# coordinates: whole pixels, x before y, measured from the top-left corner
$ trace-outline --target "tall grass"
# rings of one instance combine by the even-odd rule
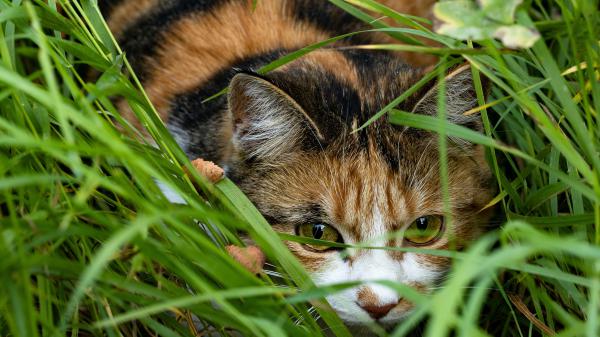
[[[198,193],[182,169],[189,161],[166,131],[144,93],[92,1],[0,1],[0,330],[0,336],[195,336],[207,331],[214,335],[297,336],[350,335],[322,298],[353,284],[315,288],[306,273],[244,195],[227,179],[212,186],[196,175],[192,176],[202,188]],[[423,295],[399,284],[385,283],[418,305],[414,314],[388,334],[395,337],[421,333],[427,336],[600,336],[600,108],[599,59],[600,14],[597,1],[527,1],[517,12],[518,22],[539,29],[543,37],[529,50],[507,51],[493,41],[485,41],[475,47],[431,32],[417,19],[401,15],[368,0],[345,2],[334,0],[337,5],[408,44],[364,47],[412,50],[442,55],[439,70],[466,60],[472,67],[481,108],[469,113],[480,113],[486,129],[482,135],[433,117],[417,116],[393,109],[404,94],[374,117],[484,144],[500,191],[493,202],[506,219],[465,252],[426,251],[452,257],[455,265],[442,287],[432,295]],[[225,243],[242,243],[236,233],[247,232],[269,256],[270,270],[257,278],[236,264],[223,250]],[[122,119],[112,102],[113,97],[125,98],[155,142],[154,147]],[[185,197],[187,205],[169,204],[154,183],[161,180]],[[391,17],[407,28],[391,28],[369,16],[366,9]],[[414,46],[416,35],[437,41],[442,47]],[[492,82],[492,93],[485,98],[479,76],[483,75]],[[269,69],[312,50],[316,44],[264,69]],[[86,82],[89,68],[99,72],[98,81]],[[377,334],[387,335],[381,328],[372,327]]]

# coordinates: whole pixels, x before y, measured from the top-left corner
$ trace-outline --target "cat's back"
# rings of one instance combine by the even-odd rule
[[[256,59],[283,51],[295,50],[341,34],[371,27],[327,1],[318,0],[110,0],[104,2],[102,8],[111,29],[120,43],[136,73],[142,80],[151,99],[159,111],[165,111],[171,99],[179,92],[186,92],[210,80],[216,73],[250,58]],[[427,14],[431,1],[397,1],[383,1],[395,9],[413,14]],[[384,34],[357,34],[336,44],[388,43],[392,41]]]

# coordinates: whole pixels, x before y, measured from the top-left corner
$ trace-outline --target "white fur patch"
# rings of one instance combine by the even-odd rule
[[[176,142],[181,148],[184,152],[185,153],[187,153],[187,150],[191,142],[190,136],[189,135],[189,131],[187,131],[180,127],[171,123],[167,123],[167,128],[169,132],[173,137]]]
[[[407,284],[415,282],[426,285],[432,284],[437,278],[439,274],[437,271],[430,269],[427,265],[418,263],[415,254],[406,254],[401,262],[391,258],[386,250],[371,250],[358,256],[352,265],[344,261],[338,256],[332,257],[331,261],[318,272],[312,275],[317,285],[328,285],[351,281],[363,281],[363,287],[367,287],[378,299],[378,305],[384,305],[398,302],[402,299],[396,291],[383,285],[369,282],[383,280]],[[344,321],[351,324],[357,324],[374,321],[361,307],[358,302],[358,294],[360,287],[356,286],[327,297],[328,301]],[[394,323],[406,316],[409,312],[397,312],[393,310],[379,321],[383,323]]]

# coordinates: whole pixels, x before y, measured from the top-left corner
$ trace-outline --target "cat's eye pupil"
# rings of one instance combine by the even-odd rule
[[[305,238],[326,241],[344,243],[341,234],[331,225],[324,223],[306,223],[296,227],[296,234]],[[323,252],[340,249],[329,244],[308,242],[303,245],[309,250],[315,252]]]
[[[321,239],[323,235],[325,227],[323,224],[314,224],[312,228],[312,232],[313,238],[317,239]]]
[[[439,215],[425,215],[427,216],[422,216],[415,219],[408,228],[404,237],[408,243],[420,246],[432,244],[442,237],[444,227],[443,224],[443,217]]]
[[[419,217],[416,221],[416,226],[419,231],[425,231],[428,227],[428,221],[427,217]]]

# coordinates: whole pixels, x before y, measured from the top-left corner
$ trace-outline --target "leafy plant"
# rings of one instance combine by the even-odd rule
[[[531,48],[540,36],[536,29],[519,24],[515,24],[515,11],[522,0],[481,0],[478,7],[472,0],[453,0],[436,3],[433,8],[434,15],[442,23],[436,28],[437,33],[461,40],[469,40],[480,41],[485,39],[496,38],[500,39],[505,46],[511,48]]]

